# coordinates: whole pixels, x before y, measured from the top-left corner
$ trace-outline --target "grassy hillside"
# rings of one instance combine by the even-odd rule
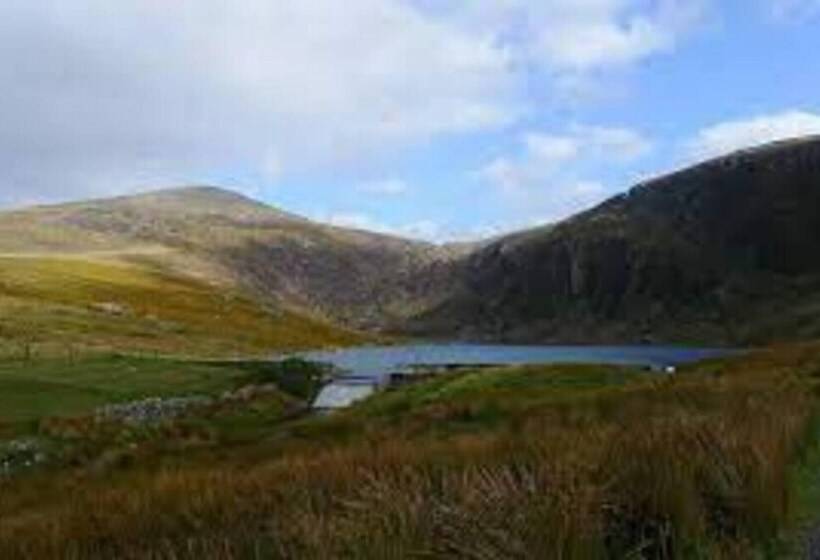
[[[117,355],[97,355],[77,358],[71,361],[61,358],[51,358],[24,363],[13,361],[0,362],[0,427],[52,417],[68,417],[85,415],[106,404],[132,401],[153,397],[197,395],[214,395],[234,387],[246,374],[242,366],[213,362],[195,362],[164,358],[140,357]]]
[[[756,352],[746,357],[704,363],[668,378],[620,368],[588,366],[527,367],[455,374],[373,397],[350,410],[332,416],[289,419],[278,408],[239,419],[228,410],[166,423],[158,435],[86,425],[98,447],[64,464],[0,483],[0,553],[3,557],[236,558],[414,558],[746,558],[769,549],[774,558],[781,531],[805,513],[802,487],[792,483],[791,474],[816,455],[817,381],[820,370],[820,348],[817,344]],[[40,435],[62,450],[59,429]],[[228,438],[236,429],[254,438]]]
[[[90,350],[123,350],[198,355],[230,355],[353,343],[360,340],[359,336],[288,311],[268,309],[237,291],[175,274],[147,265],[84,257],[30,256],[6,256],[0,257],[0,353],[8,358],[29,359],[33,354],[64,355]]]
[[[295,216],[229,191],[210,187],[190,187],[125,197],[82,202],[0,213],[0,254],[21,255],[89,254],[160,267],[168,272],[240,290],[261,301],[355,327],[378,327],[426,308],[446,295],[451,262],[462,249],[449,249],[383,235],[323,225]]]
[[[525,342],[637,342],[652,341],[742,345],[820,337],[820,267],[814,257],[820,250],[820,139],[808,138],[749,150],[707,162],[640,185],[564,222],[474,244],[441,246],[316,223],[218,188],[197,187],[0,213],[0,255],[39,257],[72,255],[147,266],[174,278],[185,278],[243,294],[272,308],[291,311],[355,329],[433,337]]]

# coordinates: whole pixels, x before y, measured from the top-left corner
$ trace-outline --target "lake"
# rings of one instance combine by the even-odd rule
[[[340,408],[367,396],[386,382],[392,373],[411,372],[415,368],[425,366],[440,367],[458,365],[523,365],[534,364],[587,363],[651,367],[659,369],[726,355],[736,351],[723,349],[649,345],[641,346],[528,346],[467,344],[439,344],[353,347],[330,351],[317,351],[297,354],[304,359],[330,364],[341,373],[333,382],[324,388],[313,405],[318,408]]]

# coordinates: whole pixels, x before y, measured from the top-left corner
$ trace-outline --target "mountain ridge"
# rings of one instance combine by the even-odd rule
[[[120,197],[0,212],[0,253],[95,253],[170,269],[248,292],[266,305],[293,310],[354,328],[417,336],[526,342],[565,341],[579,342],[712,341],[731,344],[820,334],[820,324],[810,316],[820,308],[820,267],[811,256],[820,252],[820,136],[768,144],[731,153],[638,184],[629,190],[561,222],[463,245],[441,245],[315,222],[217,186],[189,186]]]
[[[138,262],[248,292],[266,304],[342,322],[353,327],[379,328],[390,318],[410,314],[402,309],[422,309],[428,305],[424,299],[446,290],[422,289],[432,277],[443,283],[443,265],[453,260],[457,251],[424,242],[318,223],[280,210],[228,190],[212,187],[184,187],[126,196],[0,212],[0,254],[83,254]]]
[[[641,184],[547,230],[522,232],[497,240],[469,257],[464,274],[464,287],[441,307],[417,318],[419,331],[464,332],[464,336],[521,341],[718,341],[722,343],[750,343],[820,334],[817,319],[820,267],[813,257],[820,251],[820,138],[812,137],[797,141],[783,142],[729,154]]]

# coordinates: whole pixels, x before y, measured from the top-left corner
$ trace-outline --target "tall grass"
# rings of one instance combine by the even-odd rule
[[[747,558],[757,544],[775,536],[787,519],[792,503],[787,472],[800,451],[815,405],[808,373],[816,362],[776,354],[725,364],[712,364],[674,379],[635,382],[602,389],[570,402],[562,391],[562,399],[533,399],[532,390],[522,386],[519,396],[527,405],[511,406],[516,397],[508,392],[495,404],[490,393],[482,407],[493,403],[499,416],[490,426],[481,415],[474,416],[481,430],[447,430],[464,422],[464,404],[453,391],[444,400],[417,402],[412,417],[382,423],[375,415],[353,443],[333,444],[324,439],[305,441],[293,435],[262,460],[237,453],[203,466],[193,461],[170,467],[135,468],[102,476],[69,473],[9,483],[0,488],[0,557],[133,558],[566,558]],[[315,434],[330,433],[334,424],[364,420],[367,404],[346,416],[315,421]],[[430,430],[418,429],[426,414]]]

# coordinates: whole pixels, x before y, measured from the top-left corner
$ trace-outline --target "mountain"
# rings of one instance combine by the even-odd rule
[[[448,291],[452,268],[461,250],[316,223],[271,207],[232,192],[212,187],[187,187],[131,196],[33,208],[0,213],[0,255],[20,257],[72,256],[136,264],[249,295],[265,305],[356,328],[379,328],[389,322],[397,322],[436,304]]]
[[[473,244],[442,246],[317,223],[215,187],[189,187],[124,197],[33,208],[0,213],[0,257],[19,259],[68,258],[121,264],[246,298],[270,315],[283,314],[351,329],[435,338],[532,342],[634,342],[661,341],[738,344],[820,336],[820,138],[804,138],[735,153],[647,182],[563,222]]]
[[[455,292],[442,304],[417,316],[408,327],[413,332],[457,335],[461,337],[532,342],[555,341],[588,342],[690,341],[735,344],[820,336],[820,138],[806,138],[738,152],[644,183],[560,224],[503,237],[471,253],[462,264]]]

